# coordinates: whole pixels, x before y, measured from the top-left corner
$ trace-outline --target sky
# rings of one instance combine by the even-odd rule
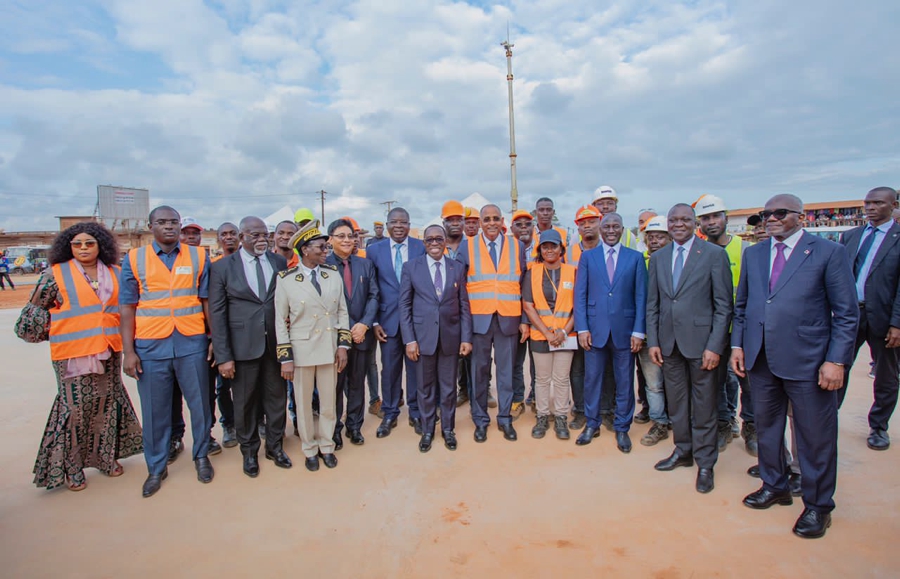
[[[722,197],[730,208],[758,206],[773,194],[791,192],[809,202],[862,198],[873,186],[900,186],[900,54],[896,39],[900,2],[873,0],[860,4],[837,0],[630,1],[533,0],[526,2],[205,0],[0,0],[0,228],[12,231],[56,229],[58,215],[91,215],[99,184],[148,188],[152,205],[169,204],[209,228],[251,214],[266,216],[283,206],[319,208],[318,190],[326,190],[326,220],[349,213],[365,227],[384,216],[385,200],[406,208],[417,226],[437,216],[444,201],[478,192],[507,211],[510,207],[509,127],[505,53],[500,44],[508,34],[512,43],[519,206],[530,210],[539,197],[553,197],[561,223],[570,225],[578,206],[591,202],[600,184],[615,187],[626,224],[634,225],[640,208],[663,210],[711,192]]]

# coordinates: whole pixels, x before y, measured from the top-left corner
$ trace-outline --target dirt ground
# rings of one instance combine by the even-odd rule
[[[0,309],[11,308],[20,308],[24,306],[30,296],[39,275],[14,275],[10,277],[17,288],[14,290],[8,286],[6,280],[4,280],[4,290],[0,292]]]
[[[648,425],[633,426],[634,452],[621,455],[608,431],[586,448],[556,440],[552,433],[540,441],[529,436],[535,415],[528,413],[515,423],[521,438],[512,444],[492,426],[487,443],[476,445],[467,408],[458,413],[459,450],[450,453],[438,442],[429,454],[418,453],[417,438],[404,420],[388,439],[375,438],[376,420],[367,414],[364,446],[347,445],[338,453],[339,467],[310,473],[303,468],[299,439],[288,435],[284,446],[295,467],[284,471],[263,459],[257,480],[242,474],[239,448],[228,449],[212,459],[217,475],[210,485],[199,484],[187,452],[169,467],[169,477],[157,495],[144,500],[139,493],[147,472],[141,455],[124,460],[125,475],[114,480],[88,470],[88,488],[82,492],[37,490],[31,483],[31,468],[56,389],[46,344],[28,345],[7,330],[0,335],[3,362],[0,368],[0,552],[4,577],[230,577],[287,573],[316,577],[537,577],[586,576],[676,578],[735,577],[900,577],[900,551],[896,546],[900,490],[897,448],[879,453],[866,449],[866,414],[872,391],[862,363],[854,373],[850,393],[841,415],[839,480],[833,526],[823,540],[801,540],[790,533],[802,504],[756,512],[741,505],[741,499],[760,484],[744,473],[754,462],[737,439],[718,459],[715,491],[705,496],[694,491],[695,468],[659,474],[652,465],[672,451],[671,439],[649,449],[638,444]],[[0,327],[11,328],[18,311],[2,310]],[[134,381],[125,379],[136,408],[139,404]]]

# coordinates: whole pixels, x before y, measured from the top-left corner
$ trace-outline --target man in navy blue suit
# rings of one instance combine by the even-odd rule
[[[575,287],[575,326],[581,346],[585,351],[585,385],[584,400],[587,425],[576,441],[576,445],[585,445],[600,434],[601,419],[600,410],[602,388],[612,388],[615,392],[616,406],[614,424],[618,449],[625,454],[631,452],[632,444],[628,435],[635,408],[634,381],[634,355],[641,349],[646,331],[646,309],[647,271],[641,253],[623,246],[620,242],[624,228],[621,217],[616,213],[608,213],[602,219],[600,226],[602,244],[594,251],[585,252],[579,261]],[[604,375],[608,363],[612,365],[615,383],[604,383]]]
[[[381,344],[383,419],[376,432],[378,438],[386,437],[397,424],[402,394],[402,372],[405,363],[406,371],[406,393],[409,410],[409,423],[418,435],[423,434],[416,396],[417,389],[415,363],[405,356],[405,348],[400,329],[399,299],[402,268],[407,261],[426,254],[424,245],[420,240],[409,237],[410,223],[408,212],[399,206],[389,211],[387,225],[390,239],[371,245],[366,255],[375,266],[378,278],[379,296],[379,310],[373,332]]]
[[[739,377],[749,372],[759,444],[759,470],[764,485],[742,501],[750,508],[761,509],[792,503],[783,445],[788,402],[792,407],[801,467],[804,510],[792,530],[801,538],[822,537],[830,525],[837,471],[837,390],[843,387],[845,366],[851,362],[859,315],[852,271],[846,251],[839,244],[802,232],[803,203],[794,195],[777,195],[769,200],[760,215],[771,238],[745,250],[736,300],[730,365]]]
[[[446,233],[441,225],[433,225],[426,228],[424,239],[427,255],[409,261],[403,266],[400,295],[400,324],[408,358],[416,362],[418,392],[417,399],[422,419],[422,435],[419,445],[420,452],[429,452],[433,442],[436,420],[436,409],[440,405],[442,432],[445,445],[450,451],[458,448],[455,435],[456,385],[459,358],[472,351],[472,323],[466,283],[466,270],[459,262],[445,257]]]

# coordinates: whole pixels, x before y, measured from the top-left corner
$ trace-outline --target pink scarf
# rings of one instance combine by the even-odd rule
[[[67,361],[67,366],[64,378],[68,379],[84,375],[104,373],[104,362],[111,357],[111,351],[108,349],[102,353],[72,358]],[[96,292],[101,303],[105,305],[111,297],[113,292],[113,283],[112,276],[108,267],[98,260],[97,275],[98,288]],[[73,259],[77,269],[88,279],[82,266],[78,261]]]

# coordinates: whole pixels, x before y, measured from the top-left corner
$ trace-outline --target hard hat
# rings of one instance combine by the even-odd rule
[[[471,207],[465,207],[465,213],[464,217],[467,219],[480,219],[480,212],[478,209]]]
[[[667,218],[664,216],[656,216],[645,222],[644,231],[645,233],[653,231],[660,232],[668,232],[667,225]]]
[[[353,232],[359,232],[361,228],[360,227],[356,221],[356,220],[349,216],[344,216],[340,218],[347,221],[351,224]]]
[[[612,199],[618,201],[617,195],[614,189],[610,186],[606,185],[603,185],[595,190],[594,198],[594,202],[601,199]]]
[[[466,217],[466,211],[462,204],[454,200],[450,200],[443,204],[441,215],[442,219],[447,219],[451,217]]]
[[[533,217],[530,212],[523,210],[518,210],[513,213],[512,217],[512,221],[522,218],[526,218],[533,221]]]
[[[186,216],[181,219],[181,229],[192,228],[202,231],[203,229],[201,225],[197,222],[195,218]]]
[[[724,201],[720,197],[708,194],[700,197],[693,205],[697,217],[727,211]]]
[[[315,217],[311,210],[307,208],[300,208],[295,212],[294,217],[294,222],[299,225],[304,223],[315,219]]]
[[[576,224],[580,221],[585,219],[592,218],[602,218],[602,215],[598,209],[592,205],[586,205],[579,208],[577,212],[574,220]]]

